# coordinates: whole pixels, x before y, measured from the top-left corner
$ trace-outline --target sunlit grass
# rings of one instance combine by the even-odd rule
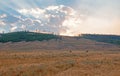
[[[0,76],[80,76],[93,76],[97,75],[102,76],[119,76],[120,74],[119,70],[120,68],[120,53],[118,52],[114,53],[110,52],[104,52],[90,51],[92,52],[78,51],[73,52],[65,51],[58,52],[56,51],[50,51],[52,52],[46,51],[42,52],[36,51],[33,51],[29,52],[0,52]]]

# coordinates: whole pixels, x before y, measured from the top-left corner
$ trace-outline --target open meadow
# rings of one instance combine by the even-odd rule
[[[118,51],[82,51],[64,51],[60,50],[62,51],[20,51],[0,51],[0,76],[120,76],[120,52]]]
[[[0,0],[0,76],[120,76],[120,0]]]
[[[1,41],[4,41],[0,43],[0,76],[120,76],[120,47],[119,42],[120,38],[119,36],[95,35],[85,35],[85,38],[81,37],[72,37],[62,36],[57,37],[53,35],[27,32],[19,32],[15,33],[11,33],[5,34],[1,37]]]

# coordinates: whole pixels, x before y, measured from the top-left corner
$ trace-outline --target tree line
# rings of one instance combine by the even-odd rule
[[[7,42],[14,42],[27,41],[25,42],[32,41],[40,41],[54,39],[59,39],[60,37],[56,35],[52,34],[48,34],[38,33],[25,31],[22,31],[18,32],[14,32],[8,33],[0,34],[0,42],[4,43]]]

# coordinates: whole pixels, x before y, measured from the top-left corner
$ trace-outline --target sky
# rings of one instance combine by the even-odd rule
[[[62,35],[73,36],[85,33],[90,34],[111,34],[120,35],[120,4],[119,6],[120,0],[0,0],[0,32],[9,32],[22,31],[27,30],[35,32],[40,32],[53,33]]]

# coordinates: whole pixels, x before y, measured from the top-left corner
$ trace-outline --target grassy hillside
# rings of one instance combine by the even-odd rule
[[[56,39],[60,39],[61,37],[56,35],[50,34],[46,34],[40,33],[30,32],[22,31],[20,32],[14,32],[10,33],[0,34],[0,42],[4,43],[7,42],[16,42],[27,41],[25,42],[34,41],[40,41],[47,40]],[[120,45],[120,36],[116,35],[106,35],[92,34],[81,34],[83,35],[76,38],[80,39],[78,38],[83,38],[93,40],[98,42],[102,42],[114,44]],[[71,40],[70,41],[71,43]]]
[[[37,33],[31,32],[27,32],[21,31],[23,32],[15,32],[3,34],[0,35],[0,42],[4,42],[2,43],[9,42],[14,42],[27,41],[27,42],[30,41],[36,41],[36,40],[40,41],[53,39],[57,39],[58,37],[58,36],[51,34],[47,34]]]
[[[110,43],[120,45],[120,36],[116,35],[105,35],[91,34],[82,34],[82,36],[80,37],[93,40],[100,42]]]

